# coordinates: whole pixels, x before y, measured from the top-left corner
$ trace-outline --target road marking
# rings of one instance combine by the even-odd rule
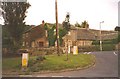
[[[84,52],[84,54],[90,54],[92,52]]]
[[[88,54],[92,53],[90,52],[86,53]]]
[[[84,52],[85,55],[87,52]]]
[[[117,56],[116,52],[113,52],[115,56],[116,54]]]
[[[48,77],[46,76],[38,76],[40,75],[36,76],[37,77]]]
[[[21,77],[32,77],[32,75],[18,75]]]
[[[51,76],[54,77],[65,77],[63,76]]]

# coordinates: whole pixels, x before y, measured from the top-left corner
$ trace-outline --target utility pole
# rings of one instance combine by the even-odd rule
[[[58,56],[60,56],[59,47],[59,36],[58,23],[58,11],[57,4],[57,0],[55,0],[55,8],[56,20],[56,31],[57,43],[57,52]]]

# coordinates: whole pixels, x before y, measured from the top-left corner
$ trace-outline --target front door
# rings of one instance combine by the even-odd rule
[[[39,42],[38,46],[39,44],[39,47],[43,47],[44,46],[44,42]]]

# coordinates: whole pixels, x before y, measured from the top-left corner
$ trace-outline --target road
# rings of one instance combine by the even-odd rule
[[[117,52],[111,51],[108,51],[104,52],[87,52],[83,54],[92,54],[96,56],[96,64],[94,66],[84,70],[71,71],[56,73],[41,74],[34,74],[30,76],[33,77],[118,77],[118,57]]]

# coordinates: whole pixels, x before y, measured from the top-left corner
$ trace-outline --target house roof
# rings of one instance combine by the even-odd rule
[[[118,32],[117,31],[113,31],[101,30],[101,34],[102,40],[114,39],[118,36]],[[100,38],[100,30],[90,29],[91,32],[94,33],[97,38],[95,39],[99,40]]]
[[[81,28],[75,27],[71,27],[71,31],[72,29],[75,33],[76,31],[76,34],[75,39],[80,40],[100,40],[100,30],[91,29]],[[102,40],[105,40],[114,39],[118,36],[118,32],[114,31],[101,30],[101,36]],[[75,38],[72,36],[66,35],[68,36],[64,36],[67,37],[67,38],[72,40]]]
[[[34,35],[34,38],[40,38],[44,36],[45,36],[45,31],[44,27],[40,25],[41,26],[37,26],[32,29],[31,28],[31,33],[33,37]]]
[[[29,35],[31,39],[32,40],[33,40],[44,37],[45,35],[45,30],[43,26],[41,25],[37,26],[31,28],[24,33],[29,33]]]
[[[94,34],[88,29],[77,29],[77,40],[82,40],[80,39],[85,40],[95,40],[96,38],[95,39],[95,34]]]

